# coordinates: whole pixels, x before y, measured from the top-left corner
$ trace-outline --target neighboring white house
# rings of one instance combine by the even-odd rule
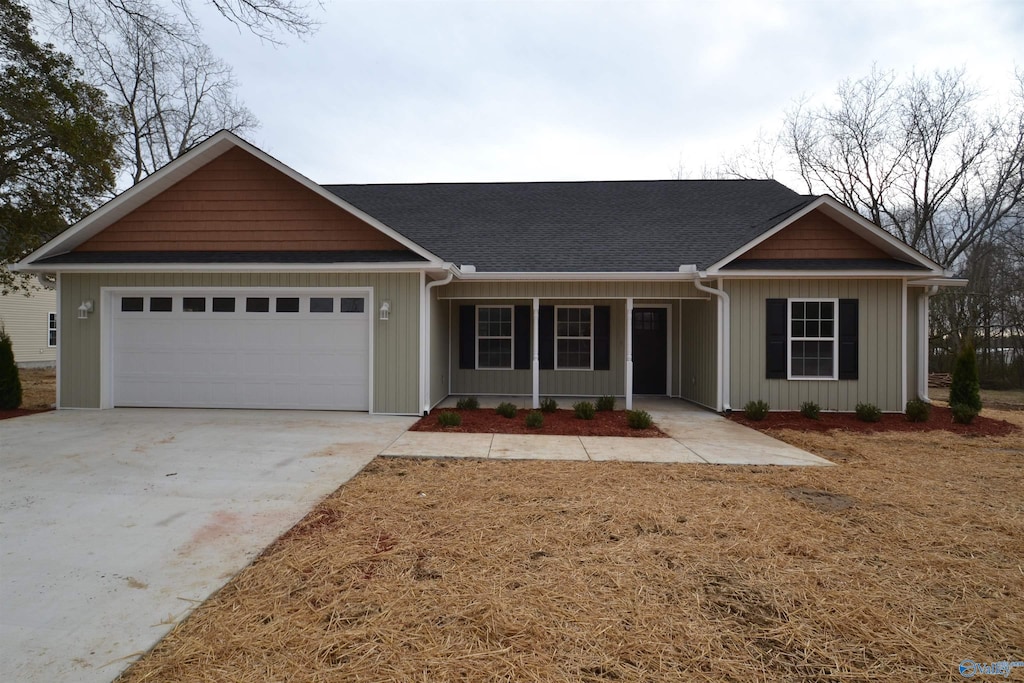
[[[16,362],[20,367],[51,367],[56,364],[57,352],[57,312],[56,291],[39,286],[33,276],[31,283],[29,296],[22,292],[6,295],[0,295],[0,324],[11,338]]]

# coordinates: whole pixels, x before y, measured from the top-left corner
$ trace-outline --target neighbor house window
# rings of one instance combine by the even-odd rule
[[[556,307],[555,342],[555,369],[580,369],[591,370],[593,366],[593,307]]]
[[[789,379],[835,379],[837,375],[838,350],[837,319],[838,299],[789,299],[789,338],[788,342],[789,354]]]
[[[57,317],[55,312],[50,312],[48,315],[48,347],[57,347]]]
[[[513,306],[488,307],[480,306],[476,308],[477,316],[477,360],[476,367],[483,369],[513,369]]]

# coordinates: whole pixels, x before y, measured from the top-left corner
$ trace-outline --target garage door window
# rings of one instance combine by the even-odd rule
[[[213,312],[235,312],[235,297],[213,297],[212,304],[212,308]]]
[[[149,310],[152,312],[172,312],[172,297],[151,297],[149,304]]]
[[[290,297],[286,298],[277,298],[275,303],[276,305],[275,311],[279,313],[297,313],[299,310],[299,298],[295,297]]]
[[[206,301],[205,297],[183,297],[183,312],[206,312]]]
[[[334,299],[325,297],[312,297],[310,300],[310,313],[334,313]]]
[[[144,297],[124,297],[121,301],[121,310],[124,312],[140,312],[144,310]]]
[[[349,312],[354,313],[360,313],[364,312],[364,298],[347,298],[341,298],[340,303],[341,305],[340,312],[345,313]]]
[[[269,298],[265,297],[248,297],[246,300],[246,312],[269,312]]]

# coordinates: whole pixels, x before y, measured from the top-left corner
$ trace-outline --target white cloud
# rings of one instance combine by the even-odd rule
[[[253,141],[318,182],[366,182],[583,179],[669,177],[681,154],[692,173],[753,140],[759,128],[772,128],[795,97],[831,92],[840,79],[865,75],[873,64],[903,72],[966,65],[969,74],[993,89],[1008,81],[1024,40],[1024,3],[1008,0],[894,2],[890,0],[687,1],[455,2],[329,2],[321,31],[310,40],[276,48],[262,44],[212,15],[205,18],[210,44],[235,67],[243,87],[240,94],[264,124]]]

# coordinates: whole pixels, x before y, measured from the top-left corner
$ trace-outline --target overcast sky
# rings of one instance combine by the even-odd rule
[[[873,64],[902,73],[965,66],[969,75],[995,95],[1006,97],[1015,65],[1024,68],[1024,0],[687,0],[665,1],[631,0],[388,0],[324,1],[320,31],[310,39],[272,47],[210,14],[203,17],[207,42],[237,73],[240,96],[263,124],[250,138],[258,146],[319,183],[652,179],[671,178],[680,164],[689,178],[754,140],[760,129],[777,130],[783,113],[799,96],[827,97],[841,79],[869,74]]]

